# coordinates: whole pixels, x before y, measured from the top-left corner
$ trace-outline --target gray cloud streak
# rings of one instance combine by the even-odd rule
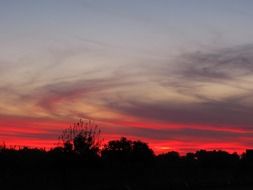
[[[107,106],[117,111],[125,114],[148,119],[185,123],[222,124],[234,126],[235,125],[241,125],[245,127],[251,127],[253,124],[253,104],[249,105],[242,104],[243,101],[253,96],[253,85],[251,81],[243,81],[242,77],[253,77],[253,45],[248,45],[218,50],[208,53],[203,53],[199,52],[190,54],[183,55],[175,59],[173,63],[168,64],[168,70],[166,70],[166,65],[163,64],[155,70],[148,72],[158,76],[156,80],[157,84],[183,95],[196,98],[201,101],[197,102],[182,103],[178,102],[176,104],[173,100],[153,101],[143,101],[143,99],[123,99],[123,103],[118,100],[108,100]],[[235,94],[222,98],[212,98],[216,92],[211,92],[208,97],[201,91],[203,87],[208,87],[211,83],[213,86],[222,84],[226,87],[231,87],[238,89],[239,95]],[[174,69],[171,71],[171,66]]]

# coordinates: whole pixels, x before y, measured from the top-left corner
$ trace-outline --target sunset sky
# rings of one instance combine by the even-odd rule
[[[253,0],[99,0],[21,0],[0,0],[0,145],[3,141],[8,145],[23,145],[43,147],[54,146],[62,129],[81,118],[95,120],[102,131],[102,136],[106,141],[124,136],[145,141],[157,152],[176,150],[182,153],[202,149],[222,149],[232,152],[236,151],[241,152],[253,146]]]

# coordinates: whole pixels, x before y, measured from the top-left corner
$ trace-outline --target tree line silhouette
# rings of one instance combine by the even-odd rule
[[[8,148],[4,145],[0,147],[0,189],[96,189],[157,189],[252,189],[253,185],[253,150],[247,150],[241,156],[236,153],[231,154],[225,151],[220,150],[216,151],[201,150],[181,156],[178,152],[173,151],[157,155],[156,156],[147,143],[140,141],[134,141],[123,137],[118,140],[112,140],[102,146],[102,142],[100,136],[100,131],[96,125],[90,121],[86,123],[81,120],[66,129],[65,129],[59,137],[62,144],[47,151],[43,149],[25,147],[18,149],[12,148]]]

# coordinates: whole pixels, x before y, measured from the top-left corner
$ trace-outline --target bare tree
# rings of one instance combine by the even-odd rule
[[[68,128],[63,130],[61,136],[60,134],[59,138],[62,142],[64,146],[65,151],[73,151],[79,154],[85,154],[91,152],[98,153],[101,142],[100,138],[100,134],[101,132],[97,125],[92,121],[88,120],[90,121],[84,122],[81,118],[80,120],[72,125]]]

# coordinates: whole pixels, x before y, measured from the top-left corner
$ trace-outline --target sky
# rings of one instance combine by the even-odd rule
[[[45,0],[41,1],[25,0],[0,0],[0,142],[12,145],[47,147],[55,146],[62,130],[80,119],[93,120],[98,124],[105,142],[122,136],[147,142],[157,153],[175,150],[183,153],[200,149],[222,149],[232,152],[240,152],[253,147],[253,24],[252,0],[134,0],[73,0]]]

